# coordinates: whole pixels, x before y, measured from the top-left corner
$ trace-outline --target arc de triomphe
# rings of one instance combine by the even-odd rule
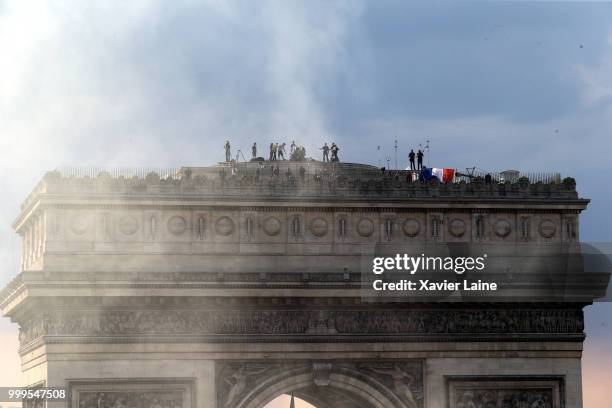
[[[14,226],[23,243],[21,272],[0,294],[2,312],[20,326],[20,353],[28,387],[66,387],[69,391],[68,407],[260,408],[280,394],[292,393],[320,408],[580,407],[583,307],[589,302],[472,304],[363,302],[360,295],[360,261],[377,244],[434,246],[450,242],[478,244],[486,248],[525,248],[535,244],[562,245],[579,240],[579,215],[589,201],[578,197],[573,180],[531,183],[527,180],[502,183],[421,183],[393,177],[367,165],[311,162],[241,163],[234,175],[223,166],[181,168],[177,173],[152,172],[141,176],[124,173],[48,172],[25,200]],[[49,402],[48,407],[66,407],[65,402]]]

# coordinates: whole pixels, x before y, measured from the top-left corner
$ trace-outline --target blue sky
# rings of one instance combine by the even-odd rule
[[[431,164],[440,167],[558,171],[577,179],[580,194],[593,200],[582,219],[582,239],[609,242],[612,220],[608,208],[612,198],[610,183],[612,138],[612,3],[604,2],[330,1],[155,1],[105,2],[53,1],[40,3],[0,0],[0,159],[2,201],[0,207],[0,282],[4,283],[17,273],[19,246],[9,227],[22,200],[45,171],[62,165],[153,166],[208,165],[223,158],[222,142],[228,137],[236,148],[247,150],[254,140],[263,147],[271,141],[296,141],[312,152],[325,141],[339,143],[341,160],[377,164],[376,146],[382,145],[383,155],[392,154],[393,140],[398,139],[404,162],[407,150],[431,139]],[[592,336],[609,342],[612,337],[611,308],[604,304],[588,315]]]

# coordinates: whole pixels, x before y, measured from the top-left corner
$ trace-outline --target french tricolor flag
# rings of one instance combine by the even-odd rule
[[[448,183],[453,181],[454,177],[455,170],[450,168],[432,168],[432,175],[438,178],[440,181],[444,183]]]

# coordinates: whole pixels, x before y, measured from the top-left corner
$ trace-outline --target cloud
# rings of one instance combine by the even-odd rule
[[[584,102],[590,106],[600,105],[609,106],[612,101],[612,79],[609,74],[612,70],[612,31],[608,36],[608,46],[602,56],[600,64],[594,65],[578,65],[577,69],[584,83],[582,98]]]
[[[211,165],[223,157],[222,141],[230,138],[235,148],[248,149],[254,140],[262,147],[273,140],[304,143],[311,155],[323,141],[339,142],[341,160],[377,163],[376,146],[382,145],[382,156],[393,155],[393,140],[400,140],[400,164],[409,148],[431,139],[431,164],[461,168],[475,166],[492,170],[512,168],[541,171],[553,170],[576,177],[581,194],[594,199],[581,221],[583,239],[608,239],[612,223],[607,206],[612,197],[605,174],[609,174],[612,84],[608,73],[612,70],[611,5],[604,3],[489,2],[416,2],[312,1],[307,2],[263,1],[175,1],[85,2],[62,0],[43,2],[16,0],[0,3],[0,160],[2,200],[0,210],[0,285],[18,272],[19,243],[10,226],[21,202],[45,171],[62,165],[105,166],[156,166]]]
[[[223,139],[230,138],[236,148],[246,149],[255,139],[261,142],[294,139],[307,145],[309,152],[331,136],[314,92],[321,77],[340,68],[335,63],[343,53],[344,35],[347,24],[358,16],[360,7],[346,2],[301,4],[270,1],[258,3],[209,1],[204,3],[185,1],[173,3],[140,1],[123,4],[59,1],[42,4],[26,1],[8,1],[0,13],[0,47],[3,51],[3,67],[0,79],[0,149],[3,153],[2,171],[12,176],[3,178],[0,185],[7,198],[2,204],[0,261],[13,257],[15,238],[9,228],[20,202],[45,171],[64,165],[121,166],[157,166],[208,165],[221,159]],[[2,274],[4,282],[16,273],[16,262],[12,259]]]

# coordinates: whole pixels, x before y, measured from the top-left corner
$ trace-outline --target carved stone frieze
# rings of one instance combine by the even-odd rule
[[[183,392],[170,390],[166,391],[158,391],[148,390],[146,391],[129,391],[83,392],[79,393],[78,403],[78,407],[89,408],[107,407],[118,408],[145,408],[156,407],[184,408]]]
[[[522,407],[553,408],[552,397],[552,389],[539,389],[534,389],[466,389],[462,390],[455,395],[454,407],[494,408],[501,407]]]
[[[547,378],[520,376],[510,378],[498,377],[486,377],[466,379],[460,379],[450,378],[448,383],[449,391],[449,408],[523,408],[561,408],[564,400],[562,382],[561,378]]]
[[[583,316],[581,310],[559,310],[555,309],[537,310],[439,310],[397,310],[329,310],[325,311],[309,310],[225,310],[221,311],[201,310],[116,310],[100,312],[76,311],[56,311],[34,316],[21,324],[20,341],[24,344],[44,335],[87,336],[140,335],[146,334],[243,335],[343,335],[416,335],[477,334],[580,334],[583,330]]]
[[[69,381],[69,391],[70,400],[67,406],[77,408],[192,408],[196,407],[193,384],[193,380],[186,380],[169,378],[152,380],[135,378],[128,380],[110,380],[106,379],[79,381]]]

